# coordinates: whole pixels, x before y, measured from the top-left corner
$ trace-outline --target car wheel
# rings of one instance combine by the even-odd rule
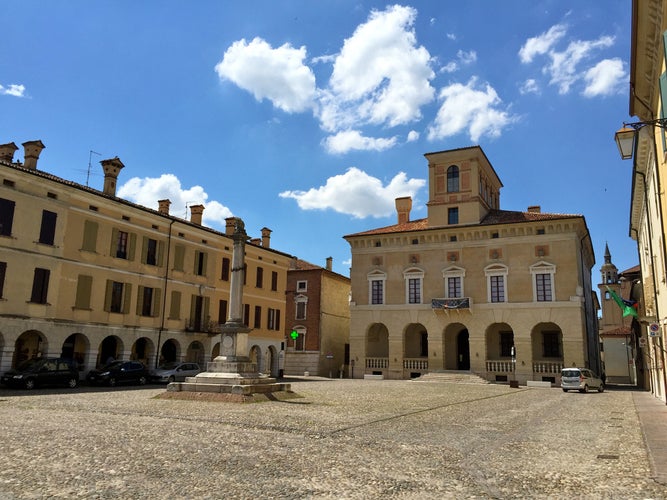
[[[139,378],[139,384],[141,385],[145,385],[147,381],[147,380],[145,376],[143,376]]]
[[[601,383],[598,389],[599,394],[600,393],[604,392],[604,385],[602,384]]]
[[[175,382],[175,377],[173,375],[168,378],[168,383],[172,383]]]
[[[589,391],[588,385],[585,385],[583,389],[579,389],[581,390],[578,392],[584,393],[588,393]]]
[[[568,389],[564,388],[563,389],[562,388],[563,392],[567,393],[568,391]]]
[[[109,380],[109,386],[113,386],[112,387],[116,385],[116,379],[113,377],[112,376]]]
[[[78,385],[78,379],[77,379],[73,377],[69,379],[67,385],[68,387],[73,389],[77,387]]]
[[[25,389],[31,390],[35,388],[35,380],[30,378],[25,381]]]

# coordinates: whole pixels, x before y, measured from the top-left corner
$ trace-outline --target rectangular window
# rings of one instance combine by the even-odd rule
[[[261,328],[261,315],[262,311],[261,310],[261,306],[255,306],[254,311],[254,322],[253,327],[257,329]]]
[[[413,304],[421,304],[421,278],[408,278],[408,303]]]
[[[513,332],[500,332],[500,357],[512,357],[512,348],[514,345],[513,336]]]
[[[226,257],[223,257],[222,262],[222,266],[221,279],[224,281],[229,281],[230,279],[230,259]]]
[[[96,247],[98,228],[98,223],[87,219],[84,223],[83,237],[82,246],[82,250],[92,252],[96,252]]]
[[[461,277],[447,277],[447,298],[460,298],[462,294],[461,285]]]
[[[302,292],[308,291],[307,290],[307,281],[303,280],[305,281],[297,281],[297,291]]]
[[[206,269],[207,255],[205,252],[197,251],[195,253],[195,263],[194,274],[200,276],[206,276]]]
[[[151,287],[139,287],[140,313],[141,316],[153,316],[153,309],[154,289]]]
[[[39,243],[49,245],[53,245],[54,241],[56,225],[57,213],[46,210],[43,210],[41,223],[39,239]]]
[[[48,269],[36,268],[35,267],[34,274],[33,284],[30,302],[43,304],[47,304],[47,298],[50,272]]]
[[[128,250],[129,236],[127,232],[121,231],[117,231],[116,250],[116,258],[127,259],[128,257]]]
[[[304,351],[305,349],[305,332],[298,331],[298,336],[295,340],[295,350],[298,351]]]
[[[263,268],[261,267],[257,267],[256,274],[256,288],[262,288],[263,286]]]
[[[226,322],[227,318],[227,312],[228,304],[227,300],[220,300],[219,303],[218,323],[223,324]]]
[[[458,207],[450,207],[452,208],[448,208],[448,224],[458,224],[459,220],[459,212]]]
[[[269,308],[267,315],[267,328],[270,330],[280,330],[280,309],[275,309]]]
[[[499,303],[505,301],[504,276],[490,276],[490,289],[491,302]]]
[[[546,358],[560,358],[561,356],[559,336],[559,332],[542,332],[543,340],[543,356]]]
[[[250,314],[250,305],[248,304],[244,304],[243,307],[243,325],[247,327],[247,325],[248,327],[250,322],[249,318]]]
[[[271,291],[277,291],[278,287],[278,274],[276,271],[272,271],[271,278]]]
[[[305,301],[301,301],[296,303],[296,315],[295,319],[300,320],[305,320],[306,318],[306,307],[307,303]]]
[[[147,238],[144,240],[145,248],[145,264],[156,266],[158,261],[158,244],[157,240],[151,238]]]
[[[383,287],[384,283],[383,280],[371,280],[371,304],[376,305],[383,304]]]
[[[113,282],[111,290],[111,298],[110,311],[112,312],[119,313],[123,312],[123,291],[124,285],[120,282]]]
[[[0,198],[0,235],[5,236],[11,236],[12,232],[13,218],[15,206],[15,201]]]
[[[180,319],[181,299],[181,291],[171,291],[171,298],[169,315],[169,319]]]
[[[92,288],[92,284],[93,280],[92,276],[86,275],[79,275],[77,279],[77,284],[75,302],[75,309],[81,309],[90,310],[90,301]]]
[[[553,301],[552,295],[551,278],[551,274],[536,274],[536,295],[537,301]]]
[[[7,264],[6,262],[0,262],[0,298],[4,297],[3,293],[5,281]]]

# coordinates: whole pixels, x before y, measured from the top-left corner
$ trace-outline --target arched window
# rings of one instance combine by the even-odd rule
[[[458,166],[453,165],[448,168],[447,173],[447,192],[459,192],[459,170]]]

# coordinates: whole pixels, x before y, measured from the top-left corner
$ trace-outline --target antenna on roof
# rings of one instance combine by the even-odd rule
[[[186,201],[185,206],[185,212],[184,219],[187,219],[188,213],[188,205],[195,203],[197,202],[195,201]]]
[[[91,170],[92,154],[95,154],[101,156],[101,154],[96,152],[92,150],[90,150],[89,155],[89,162],[88,166],[86,182],[86,186],[89,187],[89,179]]]

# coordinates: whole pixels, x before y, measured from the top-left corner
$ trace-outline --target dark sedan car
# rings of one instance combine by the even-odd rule
[[[142,363],[135,361],[113,361],[102,368],[90,371],[86,378],[87,382],[92,385],[107,385],[114,386],[118,384],[138,384],[142,385],[146,384],[149,374],[148,370]]]
[[[39,358],[24,362],[15,369],[7,372],[2,375],[0,381],[3,385],[28,389],[32,389],[36,387],[51,386],[63,386],[74,388],[79,384],[79,373],[71,360],[59,358]]]

